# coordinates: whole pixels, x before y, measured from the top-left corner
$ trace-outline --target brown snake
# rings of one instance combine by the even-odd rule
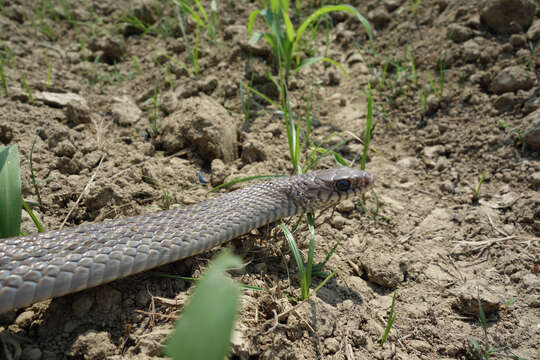
[[[19,237],[0,239],[0,313],[26,306],[36,302],[82,290],[131,275],[203,252],[259,227],[285,217],[326,207],[366,190],[373,182],[373,177],[364,171],[343,167],[334,169],[317,171],[295,176],[278,178],[256,184],[183,208],[147,214]]]

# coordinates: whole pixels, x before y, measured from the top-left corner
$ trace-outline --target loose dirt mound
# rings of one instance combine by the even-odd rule
[[[419,359],[472,358],[470,338],[486,343],[478,315],[478,300],[487,316],[489,345],[505,353],[530,359],[540,359],[540,280],[539,276],[540,188],[540,4],[536,0],[452,1],[423,1],[415,13],[405,0],[352,2],[373,24],[375,53],[371,52],[363,26],[353,17],[337,14],[321,25],[310,49],[342,63],[350,76],[320,62],[291,77],[292,110],[301,116],[311,103],[314,128],[311,136],[318,144],[334,133],[329,146],[352,135],[362,137],[367,109],[365,91],[369,82],[373,90],[376,127],[367,169],[376,176],[375,197],[369,194],[365,212],[357,200],[346,202],[317,219],[317,261],[321,261],[337,240],[341,242],[327,267],[338,273],[312,300],[275,322],[276,315],[293,307],[285,295],[299,296],[294,262],[282,237],[255,232],[232,243],[248,265],[237,281],[272,289],[266,292],[245,292],[231,358]],[[273,66],[268,46],[248,44],[247,19],[258,4],[245,1],[219,2],[217,41],[212,43],[200,28],[198,71],[195,76],[189,54],[195,43],[195,24],[184,15],[184,29],[180,28],[173,3],[157,1],[41,2],[24,1],[3,4],[0,11],[2,72],[5,82],[0,99],[0,143],[17,144],[22,155],[23,193],[25,199],[36,201],[28,160],[34,140],[33,166],[46,212],[38,214],[47,229],[69,226],[158,210],[171,203],[183,206],[202,200],[210,185],[200,183],[205,176],[214,185],[243,176],[291,172],[283,117],[242,86],[250,85],[274,100],[278,92],[265,75]],[[161,358],[161,348],[174,323],[174,314],[182,307],[159,302],[154,296],[175,298],[184,305],[191,287],[183,281],[142,274],[100,287],[0,315],[0,328],[6,351],[26,359],[93,358]],[[198,277],[216,251],[165,267],[160,271]],[[398,291],[395,322],[386,345],[379,346],[394,292]],[[338,150],[350,162],[360,157],[363,147],[356,137]],[[313,10],[307,7],[292,19],[297,23]],[[26,232],[36,231],[28,218],[23,225]],[[143,32],[134,17],[152,26]],[[333,160],[325,159],[320,166],[333,166]],[[183,30],[190,39],[190,47],[183,41]],[[478,196],[474,192],[483,176]]]

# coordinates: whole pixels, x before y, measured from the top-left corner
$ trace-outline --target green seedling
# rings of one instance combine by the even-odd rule
[[[438,86],[436,85],[434,80],[430,73],[428,73],[428,80],[431,88],[437,97],[437,98],[442,99],[444,95],[445,76],[445,72],[444,61],[442,57],[441,58],[439,62],[439,71]]]
[[[28,84],[24,75],[21,75],[21,82],[25,90],[28,97],[29,102],[32,104],[34,104],[34,98],[31,90]]]
[[[180,9],[180,5],[177,4],[177,16],[179,27],[182,33],[188,53],[190,56],[192,63],[192,73],[195,77],[198,73],[198,57],[199,35],[199,24],[197,23],[195,31],[195,44],[194,48],[191,47],[189,39],[185,31],[184,23],[182,15]]]
[[[493,357],[500,357],[512,359],[517,360],[527,360],[518,356],[508,353],[506,346],[494,348],[492,348],[489,342],[487,327],[487,319],[481,303],[480,294],[479,289],[477,289],[478,293],[477,299],[478,303],[479,315],[479,319],[482,329],[484,337],[484,344],[483,346],[471,336],[468,336],[469,346],[469,350],[473,356],[477,359],[484,360],[488,360]]]
[[[202,279],[198,282],[197,287],[191,296],[178,321],[174,332],[168,341],[165,350],[166,355],[174,359],[207,360],[223,360],[229,352],[231,335],[237,315],[241,291],[238,285],[225,275],[225,271],[242,266],[241,260],[227,251],[223,251],[211,263]]]
[[[409,4],[411,12],[415,19],[416,28],[420,35],[420,38],[423,39],[423,36],[421,32],[420,31],[418,15],[418,10],[421,3],[421,0],[409,0]]]
[[[410,47],[408,47],[407,52],[407,56],[409,60],[414,85],[417,86],[418,82],[417,71],[414,58],[414,55],[413,55]]]
[[[289,1],[285,0],[268,0],[268,7],[262,10],[256,10],[251,13],[248,22],[248,32],[250,36],[249,42],[253,44],[264,38],[266,42],[270,45],[277,66],[284,75],[286,82],[292,72],[296,72],[305,66],[321,61],[327,62],[337,67],[346,74],[346,72],[342,65],[335,61],[326,57],[310,57],[300,61],[300,53],[299,44],[305,31],[317,21],[322,16],[331,12],[340,11],[344,11],[354,15],[360,20],[368,34],[371,44],[372,42],[372,35],[371,28],[367,20],[354,7],[347,5],[324,6],[311,14],[296,30],[288,14],[289,10]],[[265,33],[253,31],[255,21],[258,15],[262,16],[266,23],[268,31]]]
[[[485,177],[485,171],[483,171],[476,186],[472,197],[473,203],[477,203],[478,201],[479,200],[481,187],[484,181]]]
[[[216,29],[218,21],[217,10],[217,4],[216,0],[212,0],[210,4],[211,11],[209,17],[207,13],[199,0],[193,0],[194,4],[195,4],[194,8],[190,7],[186,1],[178,0],[173,0],[174,3],[184,12],[189,14],[196,24],[197,28],[201,27],[206,30],[211,40],[211,41],[215,42],[217,40],[216,35]]]
[[[301,286],[301,300],[306,300],[316,291],[326,283],[329,279],[335,275],[335,273],[329,274],[317,288],[312,292],[309,291],[312,279],[314,264],[313,264],[315,244],[314,220],[312,214],[306,214],[307,222],[310,235],[310,241],[307,261],[305,264],[292,233],[282,220],[278,225],[284,234],[297,265],[298,269],[298,274]],[[331,253],[324,262],[326,263],[331,255]],[[321,265],[316,271],[320,272]]]
[[[395,291],[393,296],[390,310],[388,316],[387,324],[386,325],[385,330],[381,339],[380,344],[381,348],[385,343],[389,335],[391,329],[395,321],[395,304],[397,295],[397,291]]]
[[[0,83],[5,97],[6,96],[7,98],[8,94],[7,81],[6,76],[4,70],[4,57],[0,58]]]

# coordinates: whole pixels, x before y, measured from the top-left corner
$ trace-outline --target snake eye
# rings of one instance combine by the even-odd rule
[[[342,192],[349,190],[351,184],[349,180],[340,180],[336,182],[336,189],[339,191],[344,191]]]

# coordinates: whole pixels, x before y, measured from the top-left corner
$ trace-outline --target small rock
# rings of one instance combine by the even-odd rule
[[[137,122],[142,116],[142,112],[131,97],[127,95],[122,96],[113,98],[114,103],[111,107],[112,118],[114,122],[121,126],[129,126]]]
[[[536,3],[532,0],[490,0],[480,2],[480,19],[485,24],[493,31],[497,33],[518,33],[529,28],[535,16],[536,8]]]
[[[169,115],[175,111],[177,107],[178,103],[178,99],[174,92],[172,91],[168,91],[161,96],[161,101],[159,105],[160,110],[161,110],[167,115]]]
[[[466,62],[470,63],[474,63],[479,59],[481,52],[481,48],[479,44],[473,39],[466,41],[463,45],[463,58]]]
[[[12,141],[13,137],[13,130],[11,126],[10,126],[6,123],[0,123],[0,142],[6,145],[10,143]]]
[[[328,73],[328,85],[331,86],[336,86],[340,84],[341,82],[341,73],[335,70],[330,70]]]
[[[369,281],[388,289],[395,289],[403,281],[404,277],[398,263],[393,259],[380,257],[380,254],[374,251],[366,251],[360,259],[360,264],[366,275],[368,280]]]
[[[372,23],[376,29],[382,29],[386,27],[389,23],[391,20],[391,18],[389,14],[384,7],[379,7],[369,13],[368,16]]]
[[[496,291],[502,289],[495,289],[496,286],[484,286],[480,283],[475,281],[469,281],[452,291],[452,293],[455,297],[452,307],[462,314],[478,316],[479,314],[479,307],[478,300],[479,300],[483,310],[487,314],[489,314],[498,311],[501,303],[499,298],[501,293],[506,293],[503,291]]]
[[[540,108],[540,86],[537,86],[532,95],[526,100],[523,109],[524,114],[528,114]]]
[[[89,330],[83,334],[77,337],[77,338],[71,346],[67,353],[67,356],[85,359],[105,359],[115,354],[116,348],[112,342],[107,332],[98,332],[94,330]]]
[[[440,145],[437,145],[433,146],[425,147],[423,150],[424,155],[428,158],[431,159],[435,159],[445,151],[444,146]]]
[[[354,202],[350,199],[346,199],[338,204],[337,206],[337,210],[340,212],[344,213],[348,213],[352,212],[355,208],[355,206]]]
[[[530,182],[532,186],[536,187],[540,186],[540,172],[534,172],[530,177]]]
[[[67,121],[75,125],[86,123],[90,123],[91,121],[90,113],[90,109],[88,105],[82,97],[80,100],[74,99],[69,100],[65,106],[64,111]]]
[[[524,143],[532,149],[536,150],[540,150],[540,109],[536,110],[523,119],[523,124],[530,124],[526,128],[522,130],[523,138]]]
[[[160,326],[162,327],[156,327],[150,332],[144,336],[140,337],[138,341],[138,346],[140,349],[141,353],[145,355],[145,357],[156,357],[162,354],[163,345],[170,335],[171,329],[168,327]]]
[[[493,105],[497,110],[499,113],[510,112],[513,110],[515,105],[519,102],[519,98],[513,93],[504,93],[498,97],[494,100]]]
[[[456,43],[461,43],[468,40],[472,38],[473,34],[472,29],[469,28],[459,24],[450,24],[448,27],[447,31],[447,35],[449,39],[450,39]]]
[[[440,188],[441,192],[448,193],[453,193],[454,191],[454,187],[452,183],[448,180],[446,180],[439,184],[439,190]]]
[[[72,158],[76,152],[76,148],[75,147],[69,140],[66,139],[61,141],[55,146],[54,151],[55,155],[60,157],[64,156],[70,158]]]
[[[157,146],[168,154],[171,154],[191,146],[203,160],[211,161],[217,158],[222,159],[225,163],[231,162],[238,156],[236,147],[237,137],[236,124],[225,108],[208,96],[202,94],[199,96],[186,99],[180,102],[178,110],[164,119],[160,133],[157,138]]]
[[[15,322],[19,327],[23,329],[28,328],[31,324],[35,315],[33,311],[30,310],[22,312],[16,319]]]
[[[527,32],[527,38],[532,41],[535,41],[540,40],[540,19],[536,19],[533,23],[532,25]]]
[[[267,155],[265,151],[264,144],[256,139],[250,138],[245,141],[243,145],[243,149],[241,157],[243,161],[247,163],[251,163],[260,161],[264,161],[267,159]]]
[[[445,157],[439,157],[436,162],[435,166],[435,170],[440,171],[442,171],[448,167],[448,163],[449,163],[448,159]]]
[[[334,338],[328,338],[324,340],[324,344],[327,351],[327,354],[332,354],[336,353],[339,349],[340,346],[339,341],[338,341]]]
[[[341,230],[345,225],[350,224],[350,221],[342,216],[338,214],[339,215],[334,215],[331,220],[331,225],[335,228]]]
[[[435,113],[436,113],[440,106],[440,102],[438,97],[433,94],[429,94],[426,100],[426,107],[425,112],[426,110],[426,115],[431,115]]]
[[[491,90],[496,94],[501,94],[507,92],[514,92],[518,90],[529,90],[533,86],[535,77],[531,73],[527,71],[521,66],[511,66],[504,69],[496,75],[491,84]]]
[[[512,45],[514,49],[516,49],[523,48],[527,46],[527,40],[525,36],[520,34],[512,34],[509,39],[510,44]]]
[[[525,131],[523,138],[525,144],[529,146],[531,148],[535,150],[540,150],[540,124],[536,124],[536,125]]]
[[[70,102],[77,103],[86,104],[86,101],[80,95],[73,93],[64,93],[42,92],[36,92],[33,99],[41,101],[47,105],[57,108],[63,108],[67,106]]]
[[[394,10],[398,9],[401,4],[401,0],[386,0],[382,3],[384,3],[384,5],[389,12],[393,12]]]
[[[107,36],[103,37],[93,37],[93,41],[89,42],[89,49],[93,51],[94,57],[99,58],[99,60],[108,64],[113,65],[122,61],[125,55],[126,51],[126,47],[125,42],[122,37],[116,37]]]
[[[212,76],[209,76],[198,84],[199,89],[204,92],[209,93],[216,89],[218,85],[218,80],[215,76],[211,75]]]
[[[211,163],[211,182],[212,186],[217,186],[223,183],[228,176],[230,176],[232,171],[230,167],[225,165],[221,159],[214,159]]]
[[[415,157],[406,157],[396,162],[399,167],[411,169],[417,169],[420,165],[421,164],[420,160]]]
[[[139,0],[134,2],[133,3],[133,12],[136,18],[142,22],[146,24],[154,24],[157,20],[158,15],[156,10],[159,9],[160,4],[155,0]]]

